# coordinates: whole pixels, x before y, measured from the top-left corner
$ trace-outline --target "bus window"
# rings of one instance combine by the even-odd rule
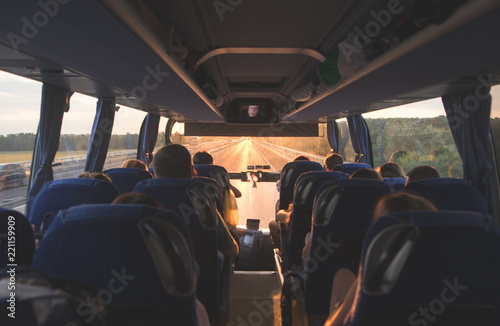
[[[84,170],[90,134],[95,116],[95,111],[97,99],[83,94],[76,93],[71,97],[70,104],[70,110],[64,115],[60,139],[59,148],[54,163],[54,179],[71,178],[77,177]],[[121,107],[115,115],[115,119],[113,125],[113,131],[109,147],[107,156],[103,170],[115,167],[119,167],[127,158],[135,158],[141,123],[147,113],[126,107]]]
[[[400,164],[404,171],[408,172],[412,167],[420,165],[431,165],[437,169],[441,177],[463,177],[463,166],[450,130],[441,98],[429,100],[382,110],[363,115],[370,131],[375,167],[391,160]]]
[[[349,129],[347,119],[343,118],[344,119],[338,119],[337,121],[339,128],[339,148],[338,152],[343,157],[345,162],[355,162],[355,155],[349,133]]]
[[[64,114],[61,130],[61,134],[59,142],[59,147],[55,157],[53,170],[54,172],[54,179],[75,178],[82,172],[84,168],[90,134],[89,131],[91,130],[95,113],[95,107],[96,99],[79,93],[74,93],[70,100],[70,110]]]
[[[490,123],[494,146],[495,150],[497,167],[500,176],[500,86],[495,86],[491,88],[492,103],[491,118]]]
[[[130,159],[135,159],[137,156],[137,151],[140,129],[143,121],[147,114],[146,112],[141,111],[127,107],[121,106],[115,115],[112,134],[106,159],[103,170],[120,167],[125,160]]]
[[[2,117],[0,121],[0,208],[17,208],[25,204],[28,180],[30,172],[30,168],[40,112],[41,83],[5,72],[0,71],[0,113]]]

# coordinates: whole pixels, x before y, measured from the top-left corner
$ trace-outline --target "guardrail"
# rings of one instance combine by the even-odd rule
[[[307,156],[313,161],[323,164],[324,162],[324,158],[323,156],[319,156],[315,154],[304,152],[299,151],[285,147],[273,144],[268,143],[258,140],[252,139],[252,141],[254,141],[271,150],[278,151],[292,160],[294,157],[302,155]]]
[[[55,159],[53,163],[57,163],[74,162],[76,163],[81,162],[86,160],[86,155],[76,155],[78,156],[74,156],[60,157]],[[137,150],[120,150],[122,151],[118,151],[108,152],[106,157],[112,157],[137,154]],[[29,169],[30,169],[31,165],[31,161],[22,161],[20,162],[11,162],[14,164],[19,164],[24,167],[22,168]]]

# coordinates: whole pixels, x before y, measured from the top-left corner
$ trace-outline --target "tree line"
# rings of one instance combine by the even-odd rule
[[[432,118],[402,118],[366,119],[367,124],[370,131],[375,166],[388,162],[396,152],[395,159],[402,167],[405,172],[415,165],[433,165],[443,177],[461,177],[463,167],[445,115]],[[263,137],[259,140],[321,156],[325,156],[330,150],[326,135],[326,128],[325,124],[320,124],[319,137]],[[32,133],[21,133],[17,134],[0,135],[0,151],[33,151],[36,136]],[[65,134],[60,137],[59,151],[87,151],[90,134],[79,135]],[[354,153],[349,136],[347,123],[343,120],[339,125],[339,153],[348,161],[354,161]],[[111,135],[110,150],[137,149],[139,135],[128,133],[124,135]],[[500,162],[500,118],[492,118],[490,123],[495,146],[497,162]],[[171,136],[174,143],[185,143],[185,137],[177,132]],[[164,132],[159,132],[156,147],[164,146],[165,138]],[[200,142],[220,140],[220,137],[200,137]]]

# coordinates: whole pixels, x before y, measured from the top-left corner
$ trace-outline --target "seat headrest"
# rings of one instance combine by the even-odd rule
[[[487,202],[481,193],[469,182],[463,179],[451,178],[428,178],[409,183],[405,188],[405,191],[412,192],[422,196],[430,200],[435,205],[438,210],[450,210],[473,211],[485,214],[489,214]]]
[[[363,168],[368,168],[372,169],[373,168],[371,165],[364,163],[345,163],[335,166],[333,169],[333,171],[341,172],[349,174],[351,174],[357,170]]]

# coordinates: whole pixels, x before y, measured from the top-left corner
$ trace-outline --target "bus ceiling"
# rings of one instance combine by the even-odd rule
[[[272,101],[279,112],[279,120],[292,123],[319,122],[460,92],[475,87],[480,74],[489,75],[489,84],[500,83],[500,44],[494,41],[500,28],[500,0],[458,1],[440,21],[424,26],[382,51],[364,57],[362,64],[341,66],[339,56],[353,38],[369,41],[369,49],[379,42],[381,34],[393,32],[391,26],[409,15],[415,22],[423,11],[419,1],[400,2],[396,0],[336,1],[313,0],[304,5],[304,1],[292,0],[284,3],[263,1],[107,0],[69,1],[55,0],[34,2],[30,6],[25,3],[11,2],[8,9],[0,13],[0,68],[19,75],[52,84],[95,97],[114,97],[117,103],[185,122],[198,123],[220,123],[227,120],[228,109],[236,101],[247,98],[266,99]],[[353,50],[351,43],[351,51],[367,53],[363,46]]]

